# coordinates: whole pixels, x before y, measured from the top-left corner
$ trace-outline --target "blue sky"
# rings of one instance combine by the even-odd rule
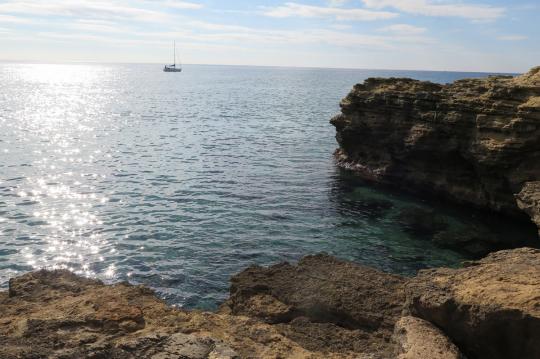
[[[366,68],[521,72],[540,63],[540,2],[536,0],[511,1],[491,0],[349,0],[293,1],[139,0],[49,0],[45,1],[15,0],[0,0],[0,60],[12,61],[165,63],[170,61],[172,41],[176,39],[178,51],[184,63]]]

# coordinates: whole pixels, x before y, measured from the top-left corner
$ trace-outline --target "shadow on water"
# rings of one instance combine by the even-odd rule
[[[337,169],[331,189],[330,202],[341,220],[336,226],[341,227],[359,227],[369,224],[374,227],[386,229],[381,234],[384,242],[379,249],[387,250],[394,249],[393,260],[411,262],[407,265],[414,267],[414,262],[418,262],[417,269],[433,266],[428,257],[433,251],[447,250],[464,259],[477,259],[493,251],[521,247],[540,247],[536,227],[531,221],[511,218],[498,214],[451,203],[434,197],[418,197],[396,189],[363,181],[347,170]],[[416,251],[416,255],[411,255],[411,251]],[[399,253],[400,248],[403,252]]]

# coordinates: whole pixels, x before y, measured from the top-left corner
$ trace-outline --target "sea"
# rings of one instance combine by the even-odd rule
[[[443,83],[463,78],[489,76],[484,73],[185,65],[183,73],[164,73],[160,64],[34,64],[0,63],[0,288],[7,288],[9,278],[40,268],[62,268],[109,283],[125,280],[153,288],[166,302],[187,308],[214,309],[228,296],[229,277],[250,265],[268,265],[284,261],[293,262],[308,254],[323,252],[394,273],[413,276],[419,269],[442,266],[455,267],[470,257],[458,249],[441,248],[415,231],[407,230],[399,220],[401,210],[410,206],[436,212],[458,229],[493,227],[499,220],[433,200],[421,199],[395,190],[375,188],[336,166],[332,155],[337,147],[334,128],[328,122],[339,110],[339,102],[354,85],[369,77],[406,77]]]

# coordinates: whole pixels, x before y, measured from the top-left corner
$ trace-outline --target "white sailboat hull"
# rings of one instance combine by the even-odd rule
[[[164,72],[182,72],[182,68],[178,68],[170,66],[165,66],[163,69]]]

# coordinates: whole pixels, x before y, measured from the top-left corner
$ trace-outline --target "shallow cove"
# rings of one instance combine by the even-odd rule
[[[486,74],[427,72],[240,67],[228,66],[186,66],[182,74],[167,74],[156,65],[43,65],[1,64],[0,69],[0,156],[0,281],[5,288],[8,278],[38,267],[67,267],[73,271],[111,281],[124,279],[154,287],[168,302],[188,307],[213,308],[227,296],[228,277],[253,263],[268,264],[322,251],[396,273],[411,274],[421,268],[459,264],[467,255],[434,245],[431,240],[443,227],[436,223],[437,233],[413,221],[404,221],[403,209],[420,208],[440,214],[445,231],[464,232],[501,226],[500,218],[482,215],[363,184],[335,166],[332,155],[337,146],[329,120],[338,110],[339,101],[355,83],[372,76],[410,77],[441,82]]]

